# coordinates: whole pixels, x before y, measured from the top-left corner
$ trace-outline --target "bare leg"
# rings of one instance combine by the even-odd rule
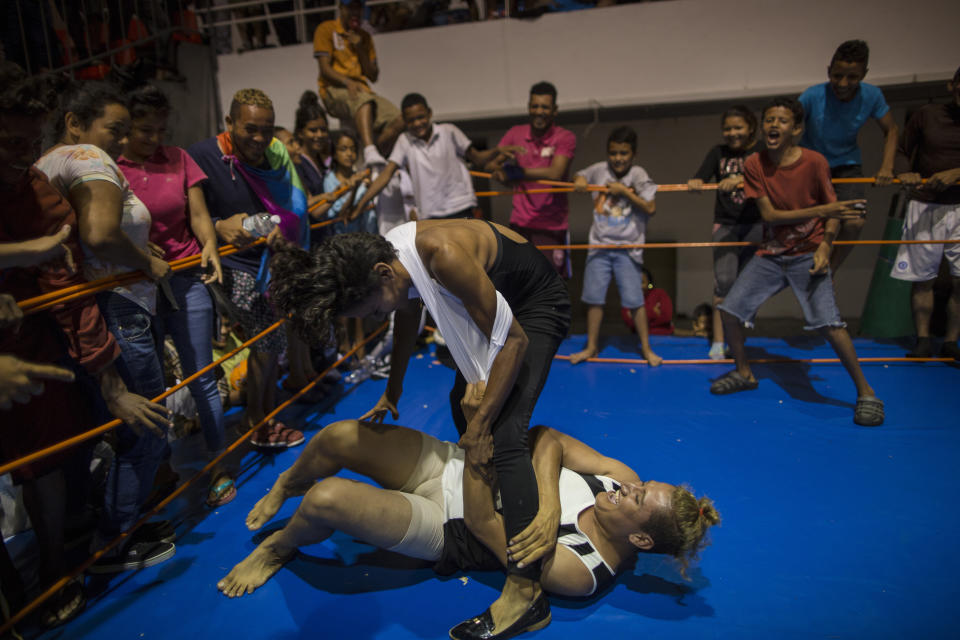
[[[934,304],[934,297],[933,290],[934,280],[923,282],[916,282],[912,283],[911,292],[911,303],[917,336],[919,338],[930,338],[930,320],[932,315]]]
[[[648,362],[649,366],[654,367],[660,366],[662,362],[662,358],[653,352],[649,343],[649,331],[645,308],[640,307],[633,310],[632,313],[641,343],[641,351],[644,357]]]
[[[384,156],[388,156],[397,138],[403,131],[405,127],[402,118],[398,117],[384,126],[377,138],[376,144],[379,150]]]
[[[724,332],[723,323],[720,310],[717,306],[723,302],[724,298],[716,296],[713,299],[713,308],[712,329],[713,333],[712,342],[722,344],[724,341]]]
[[[298,337],[288,326],[288,354],[290,369],[290,374],[288,382],[291,388],[301,389],[316,378],[317,374],[312,365],[310,358],[310,351],[309,346]]]
[[[952,291],[949,299],[947,308],[948,318],[945,340],[949,342],[956,342],[960,336],[960,277],[952,277]]]
[[[358,108],[354,115],[354,123],[362,143],[360,147],[364,148],[375,143],[373,125],[373,112],[374,102],[370,101]]]
[[[570,360],[571,364],[577,364],[589,358],[596,356],[599,351],[598,347],[600,326],[602,322],[603,314],[603,307],[599,305],[589,305],[587,313],[587,345],[585,349],[570,356]]]
[[[313,485],[290,522],[284,528],[268,537],[251,554],[232,569],[229,574],[218,583],[218,589],[229,597],[237,597],[253,592],[277,572],[295,553],[299,547],[322,542],[337,529],[377,547],[388,548],[400,543],[408,529],[412,515],[411,505],[402,495],[356,481],[333,477]]]
[[[838,356],[857,388],[858,397],[871,396],[875,395],[873,390],[867,382],[857,359],[856,353],[848,332],[844,327],[823,327],[818,330],[829,342]]]
[[[277,379],[277,358],[276,354],[261,352],[252,349],[248,359],[248,377],[246,385],[247,401],[246,417],[251,426],[262,420],[275,406],[275,390]]]
[[[539,582],[508,573],[501,596],[490,605],[490,613],[495,623],[494,632],[499,633],[504,630],[520,618],[527,610],[532,602],[540,596],[542,590]]]
[[[746,379],[750,381],[755,381],[755,378],[747,360],[745,349],[745,339],[742,326],[740,320],[731,314],[721,310],[721,314],[723,323],[724,330],[731,354],[735,362],[737,372]]]
[[[930,321],[934,306],[934,295],[933,291],[934,279],[924,282],[913,282],[911,288],[911,306],[917,338],[916,344],[912,350],[905,355],[908,357],[929,357],[933,355],[930,332]]]
[[[46,587],[51,582],[62,576],[66,568],[64,562],[64,530],[66,511],[66,485],[62,470],[56,470],[22,484],[24,506],[33,525],[40,552],[38,571],[41,585]]]
[[[246,524],[250,530],[257,530],[273,517],[288,498],[304,495],[320,479],[331,477],[344,468],[368,476],[383,487],[396,489],[403,485],[410,476],[419,458],[422,440],[421,432],[403,427],[347,420],[330,424],[312,437],[294,464],[280,475],[267,495],[258,501],[246,518]]]
[[[844,241],[855,240],[859,238],[865,222],[862,218],[855,220],[844,220],[836,239]],[[849,245],[842,245],[833,247],[830,263],[830,267],[835,279],[837,271],[853,250],[853,246]]]

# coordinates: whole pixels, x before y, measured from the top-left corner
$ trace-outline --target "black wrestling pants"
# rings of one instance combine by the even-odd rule
[[[537,482],[528,448],[527,433],[534,408],[546,381],[555,353],[566,334],[566,330],[547,333],[525,329],[529,341],[523,361],[513,388],[492,427],[494,447],[493,462],[498,475],[507,540],[520,533],[532,522],[538,511],[539,503]],[[458,371],[450,397],[453,418],[458,431],[462,435],[468,426],[460,404],[466,389],[466,381]],[[508,562],[507,573],[539,581],[541,569],[540,561],[519,569],[514,562]]]

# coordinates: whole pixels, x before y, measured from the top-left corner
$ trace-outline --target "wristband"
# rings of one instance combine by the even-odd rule
[[[525,175],[523,168],[514,163],[505,163],[502,167],[506,181],[519,181],[524,179]]]

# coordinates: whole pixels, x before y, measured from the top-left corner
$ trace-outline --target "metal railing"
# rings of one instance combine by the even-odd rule
[[[20,43],[4,42],[6,57],[22,64],[28,74],[69,72],[75,76],[78,69],[99,64],[113,65],[119,62],[118,57],[123,52],[153,44],[157,59],[161,58],[160,46],[174,34],[203,35],[199,32],[182,25],[174,26],[171,17],[175,15],[182,19],[189,7],[181,0],[2,0],[13,3]],[[135,17],[142,23],[146,17],[149,21],[150,35],[132,41],[128,40],[129,20]],[[39,60],[34,45],[38,30],[42,35],[42,52]],[[94,41],[92,29],[95,24],[101,29],[100,42]],[[118,26],[121,31],[111,30],[111,26]],[[38,12],[39,16],[30,14],[30,10]],[[86,54],[81,58],[80,50]]]
[[[210,37],[216,29],[228,28],[230,32],[230,50],[239,51],[249,48],[249,43],[240,32],[241,25],[264,22],[266,29],[263,42],[259,46],[277,46],[310,42],[313,34],[308,27],[308,16],[323,15],[327,19],[339,16],[339,0],[330,0],[330,4],[323,6],[307,6],[309,0],[247,0],[235,1],[219,0],[222,4],[213,4],[214,0],[207,0],[203,6],[196,9],[197,14],[203,19],[202,31]],[[280,41],[274,21],[293,18],[295,22],[295,42],[284,43]],[[476,11],[476,20],[483,20],[487,18],[487,0],[470,0]],[[364,6],[369,9],[398,3],[403,0],[367,0]],[[262,10],[255,15],[239,15],[240,10],[255,8]],[[277,4],[285,5],[278,9]],[[513,4],[508,0],[506,4]]]

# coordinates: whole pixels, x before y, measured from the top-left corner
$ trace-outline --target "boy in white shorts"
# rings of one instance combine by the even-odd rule
[[[960,237],[960,112],[960,67],[947,87],[953,98],[949,104],[927,104],[912,115],[902,135],[895,160],[896,177],[906,185],[912,186],[903,233],[903,240],[945,240]],[[912,282],[911,304],[917,335],[917,344],[907,357],[931,357],[933,353],[930,331],[930,319],[934,303],[933,286],[943,256],[948,260],[953,285],[948,307],[948,324],[940,355],[960,360],[960,347],[957,343],[960,332],[960,244],[906,244],[900,246],[891,274],[893,278]]]

